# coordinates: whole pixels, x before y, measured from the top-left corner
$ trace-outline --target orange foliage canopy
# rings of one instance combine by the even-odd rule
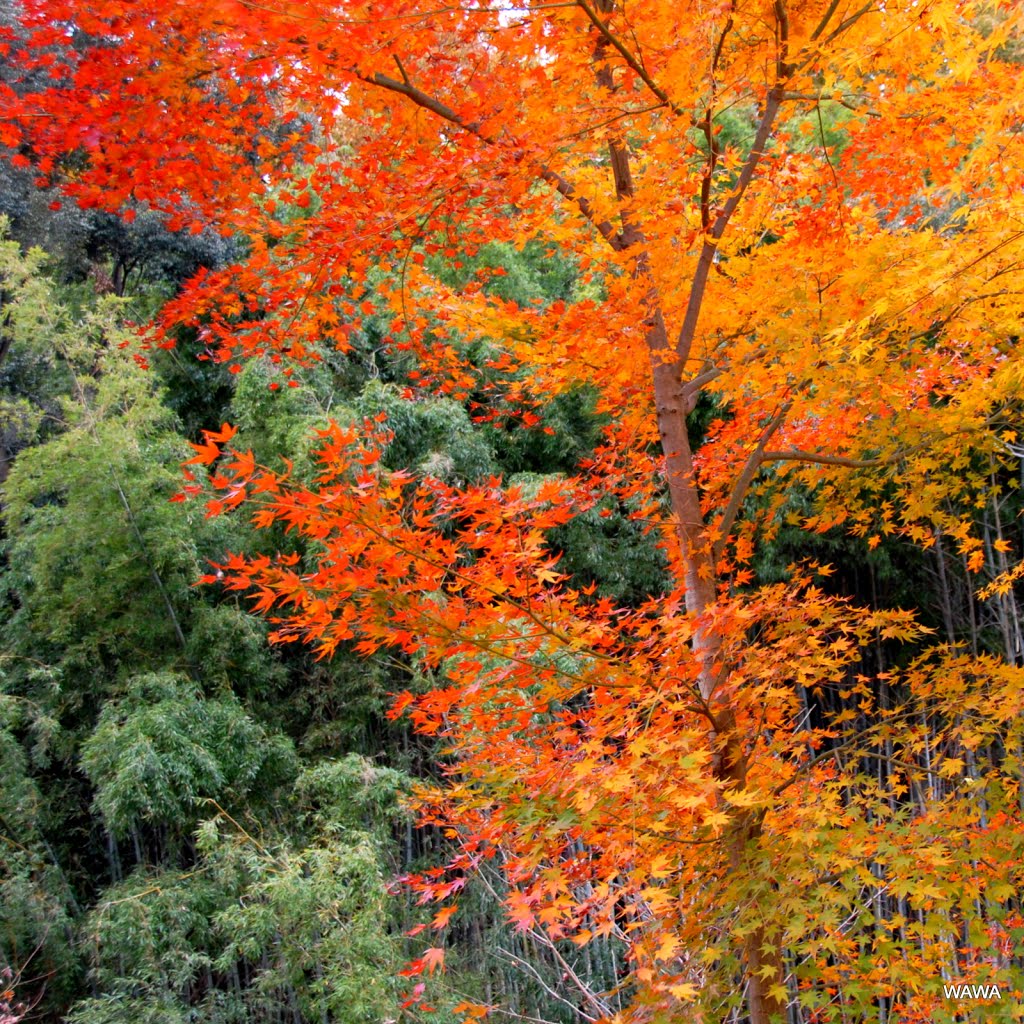
[[[322,433],[319,478],[310,487],[229,448],[227,432],[211,433],[192,462],[213,466],[214,510],[254,504],[257,524],[282,523],[313,542],[307,558],[233,555],[223,567],[228,587],[250,593],[283,640],[405,650],[436,685],[396,701],[422,731],[444,736],[454,756],[449,786],[424,798],[424,814],[448,828],[462,869],[501,855],[516,925],[580,943],[615,935],[629,946],[628,987],[637,1019],[724,1020],[736,1005],[756,1024],[800,1006],[817,1021],[891,1012],[906,1020],[943,1019],[942,978],[1019,984],[1008,949],[1019,934],[1021,677],[1012,667],[939,649],[880,682],[853,673],[861,646],[878,637],[922,639],[909,614],[869,612],[828,596],[814,567],[794,569],[788,584],[757,585],[751,556],[785,517],[811,531],[844,527],[873,544],[893,533],[928,547],[942,531],[975,569],[984,557],[970,509],[990,472],[1010,458],[1021,395],[1019,267],[1024,254],[1020,4],[995,0],[677,0],[430,4],[409,0],[24,1],[27,38],[7,48],[32,73],[5,94],[1,142],[20,146],[79,203],[123,212],[149,208],[194,231],[213,220],[248,239],[246,260],[196,280],[162,312],[154,343],[170,345],[178,327],[198,327],[217,359],[309,360],[324,345],[345,349],[363,317],[391,315],[392,341],[418,354],[419,387],[464,397],[479,383],[464,346],[485,338],[522,383],[520,399],[591,385],[609,422],[604,444],[580,475],[519,490],[494,479],[461,487],[382,468],[386,424],[331,425]],[[563,576],[546,534],[612,494],[661,532],[674,577],[672,591],[638,608],[616,608]],[[533,237],[576,258],[578,301],[525,307],[493,297],[485,269],[459,289],[436,280],[430,268],[497,238],[521,245]],[[724,410],[695,452],[685,419],[705,393]],[[824,724],[807,714],[803,695],[833,687],[849,709]],[[572,997],[591,1020],[609,1015],[607,997],[572,974]],[[426,896],[443,899],[458,891],[459,875],[421,880]]]

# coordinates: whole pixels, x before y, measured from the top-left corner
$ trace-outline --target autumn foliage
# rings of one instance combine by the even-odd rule
[[[973,571],[1012,541],[980,531],[973,511],[1005,467],[1017,466],[1024,199],[1019,5],[988,0],[765,0],[416,5],[404,0],[338,2],[82,3],[25,0],[26,35],[7,44],[30,71],[4,98],[3,139],[76,202],[122,212],[154,209],[185,230],[215,223],[246,239],[245,260],[199,277],[164,308],[146,343],[165,347],[192,328],[215,361],[268,360],[281,387],[324,349],[347,350],[366,324],[387,324],[384,345],[415,357],[407,399],[443,392],[512,430],[536,425],[548,398],[585,386],[606,424],[601,444],[575,474],[538,480],[466,480],[387,469],[387,421],[325,423],[313,482],[233,448],[227,424],[198,443],[183,496],[213,491],[211,515],[243,506],[258,524],[304,539],[293,553],[229,554],[208,581],[245,594],[275,625],[275,639],[403,656],[423,685],[397,697],[393,709],[445,743],[447,780],[419,796],[421,813],[452,841],[451,870],[412,881],[425,900],[456,901],[464,879],[484,861],[501,863],[516,927],[579,943],[614,934],[629,946],[621,986],[637,1020],[953,1020],[941,986],[951,978],[1001,985],[995,1020],[1020,986],[1024,675],[1005,660],[932,642],[910,611],[869,611],[833,594],[828,564],[794,563],[783,578],[758,575],[758,555],[784,528],[953,547]],[[551,531],[614,506],[660,537],[672,583],[662,592],[624,608],[564,572]],[[451,273],[495,239],[570,254],[579,270],[571,298],[516,304],[493,288],[502,266]],[[604,994],[567,975],[565,996],[593,1021],[609,1016]],[[866,674],[859,654],[870,643],[892,652],[890,665]],[[430,973],[442,956],[432,945],[418,967]]]

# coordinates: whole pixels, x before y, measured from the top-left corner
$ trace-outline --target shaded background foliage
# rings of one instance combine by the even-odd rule
[[[235,375],[207,360],[197,339],[181,338],[178,350],[140,356],[123,322],[152,308],[198,265],[224,257],[225,246],[182,245],[151,217],[128,226],[99,217],[69,217],[10,187],[15,237],[0,244],[5,347],[0,372],[5,418],[0,601],[4,618],[0,750],[5,781],[0,879],[5,904],[0,957],[17,972],[17,991],[35,1019],[91,1024],[195,1021],[380,1021],[418,1013],[400,1005],[411,984],[398,973],[422,943],[402,935],[431,914],[386,893],[398,874],[444,860],[445,840],[433,830],[415,830],[399,803],[415,779],[441,770],[433,746],[386,719],[389,692],[407,686],[416,666],[387,658],[314,661],[304,649],[269,649],[264,625],[230,594],[192,586],[209,561],[246,544],[251,529],[242,518],[205,519],[197,505],[169,500],[181,489],[180,464],[201,427],[227,419],[263,462],[291,458],[294,473],[311,477],[315,429],[329,416],[346,423],[384,415],[393,434],[386,463],[456,483],[518,473],[523,482],[572,471],[600,439],[601,421],[586,390],[558,397],[528,429],[488,422],[472,399],[415,401],[402,391],[409,358],[373,342],[305,369],[301,387],[272,390],[273,367],[257,358]],[[566,1014],[543,990],[556,958],[504,923],[500,878],[472,885],[451,933],[450,972],[432,997],[441,1014],[463,998],[512,999],[523,1009],[560,1021]],[[615,513],[571,527],[557,540],[568,562],[620,601],[657,586],[659,555],[654,539]],[[522,252],[501,248],[515,295],[562,295],[572,288],[571,267],[550,268],[539,245]],[[614,949],[586,952],[593,974],[615,984]],[[23,247],[40,237],[55,246],[51,254]]]

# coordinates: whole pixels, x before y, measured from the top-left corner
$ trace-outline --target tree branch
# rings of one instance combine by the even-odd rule
[[[764,460],[764,448],[781,426],[792,405],[791,401],[784,404],[763,430],[754,449],[748,458],[733,488],[727,505],[719,525],[720,534],[713,546],[713,557],[716,564],[723,554],[729,535],[748,490]]]
[[[400,62],[395,58],[405,79],[401,81],[379,72],[371,76],[357,75],[360,80],[406,97],[419,106],[480,139],[485,145],[498,145],[497,141],[485,133],[479,121],[468,121],[450,107],[411,83]],[[622,244],[612,224],[608,220],[598,221],[592,204],[586,197],[579,195],[574,185],[563,176],[546,165],[540,164],[537,168],[537,176],[549,184],[565,198],[575,203],[583,216],[616,252],[622,250]]]
[[[692,283],[683,323],[680,329],[677,342],[677,351],[680,361],[684,364],[688,361],[695,337],[698,318],[702,306],[708,278],[719,242],[730,220],[752,179],[757,166],[761,159],[784,95],[784,80],[779,80],[768,93],[764,112],[761,118],[752,148],[741,170],[736,184],[706,235]]]
[[[702,230],[706,233],[710,225],[710,200],[712,181],[720,154],[720,150],[714,134],[714,107],[717,96],[717,79],[716,74],[726,39],[733,26],[733,19],[731,13],[717,42],[712,60],[710,80],[711,84],[711,92],[702,122],[702,126],[708,146],[708,157],[706,169],[701,181],[700,206]]]
[[[875,0],[869,0],[869,2],[842,21],[828,36],[824,41],[823,45],[827,45],[840,35],[862,17],[869,12],[875,7]]]
[[[777,79],[781,80],[789,76],[793,69],[788,65],[790,29],[787,11],[784,0],[775,0],[777,50],[776,67]]]
[[[733,27],[734,22],[731,12],[716,45],[711,68],[713,78],[719,64],[724,47],[725,40]]]
[[[779,461],[792,461],[835,466],[854,469],[871,468],[893,463],[904,457],[905,452],[886,458],[881,458],[861,460],[812,452],[797,450],[787,451],[767,451],[762,453],[760,462]]]
[[[480,122],[470,122],[464,119],[451,108],[415,86],[405,77],[404,82],[378,72],[371,76],[357,75],[362,81],[406,96],[419,106],[431,111],[443,119],[462,128],[468,132],[475,135],[489,145],[495,141],[483,134]]]
[[[712,366],[684,383],[683,388],[683,394],[686,401],[687,413],[692,412],[696,402],[698,394],[703,387],[721,375],[724,371],[720,367]]]
[[[688,111],[672,102],[668,95],[650,76],[646,69],[620,40],[611,31],[587,0],[577,0],[578,5],[601,35],[620,55],[626,63],[638,76],[661,103],[678,116],[689,116]]]
[[[815,41],[819,38],[838,8],[840,0],[831,0],[830,5],[823,15],[817,26],[810,36],[810,41]]]
[[[787,102],[805,102],[818,105],[824,100],[835,103],[855,113],[865,114],[870,117],[876,118],[881,116],[880,111],[855,105],[855,100],[867,100],[863,94],[837,95],[825,97],[820,94],[815,94],[795,92],[786,92],[782,99]]]

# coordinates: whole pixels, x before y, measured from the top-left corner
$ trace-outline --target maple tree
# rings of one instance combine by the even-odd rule
[[[432,685],[394,705],[451,750],[450,779],[421,802],[457,847],[449,872],[417,881],[426,900],[454,897],[481,861],[501,859],[516,925],[557,939],[617,935],[629,946],[628,988],[636,1013],[769,1022],[800,1006],[809,1019],[856,1019],[871,1007],[909,1019],[941,1019],[941,979],[957,975],[1018,986],[1021,674],[1007,663],[942,647],[870,678],[857,673],[860,648],[878,639],[926,642],[911,613],[869,611],[828,593],[828,566],[794,565],[784,582],[756,579],[755,554],[787,522],[814,534],[845,528],[871,548],[892,535],[928,548],[944,536],[975,570],[1011,540],[981,536],[971,513],[997,467],[1014,465],[1020,395],[1018,264],[1024,254],[1017,4],[960,0],[874,4],[829,0],[626,5],[607,0],[421,8],[407,1],[117,4],[26,0],[23,36],[5,45],[32,74],[3,86],[0,140],[85,207],[163,214],[171,228],[201,232],[211,221],[246,239],[246,259],[198,277],[164,309],[148,343],[169,347],[183,328],[198,330],[208,357],[239,370],[243,356],[267,360],[285,385],[326,346],[345,351],[371,327],[417,360],[408,399],[439,392],[510,428],[542,426],[545,399],[587,386],[607,423],[601,445],[573,475],[517,483],[387,469],[387,420],[328,424],[312,482],[231,448],[232,427],[208,431],[191,464],[210,468],[211,514],[250,505],[258,526],[282,525],[308,541],[302,553],[230,556],[210,580],[250,594],[284,641],[400,651]],[[611,504],[659,535],[673,580],[665,593],[624,608],[563,574],[552,532]],[[502,297],[502,267],[481,259],[492,242],[539,243],[576,261],[574,293],[544,305]],[[582,1016],[609,1016],[604,995],[569,977]],[[708,414],[700,439],[687,428],[698,408]],[[824,715],[816,701],[835,692],[840,712]],[[433,945],[417,964],[432,972],[442,957]]]

